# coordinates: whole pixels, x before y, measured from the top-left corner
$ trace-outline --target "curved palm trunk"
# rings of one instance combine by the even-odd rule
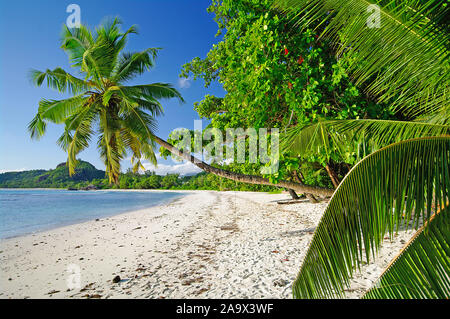
[[[318,196],[332,196],[334,191],[330,189],[306,185],[282,180],[275,184],[271,183],[268,179],[253,175],[246,175],[228,171],[220,168],[213,167],[189,154],[181,152],[180,150],[157,136],[154,136],[154,141],[174,154],[192,163],[204,171],[222,177],[236,181],[245,183],[281,187],[294,190],[300,193],[306,193]]]

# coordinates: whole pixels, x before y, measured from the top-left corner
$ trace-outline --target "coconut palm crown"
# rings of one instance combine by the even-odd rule
[[[69,29],[64,25],[60,47],[67,53],[72,67],[78,69],[79,77],[73,75],[58,67],[44,72],[33,70],[29,74],[34,85],[40,86],[46,81],[48,87],[55,89],[62,93],[69,93],[71,97],[61,100],[42,99],[39,103],[38,111],[28,127],[32,138],[39,138],[45,133],[47,122],[66,125],[64,131],[57,143],[68,155],[67,163],[70,174],[74,173],[78,154],[89,146],[92,139],[97,137],[97,145],[106,168],[106,172],[111,183],[118,183],[121,161],[130,153],[134,172],[143,167],[141,161],[145,159],[156,165],[156,159],[153,148],[154,131],[156,127],[155,117],[163,113],[159,98],[178,98],[182,103],[183,99],[178,91],[169,84],[163,83],[155,83],[143,85],[125,85],[128,81],[152,68],[159,48],[151,48],[133,53],[123,51],[129,35],[138,31],[134,25],[124,32],[120,29],[121,21],[117,18],[106,20],[93,32],[83,24],[79,28]]]

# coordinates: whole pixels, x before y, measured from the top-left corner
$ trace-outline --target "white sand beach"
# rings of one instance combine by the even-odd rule
[[[237,298],[292,298],[291,286],[305,255],[314,230],[328,202],[313,204],[306,201],[290,205],[279,205],[275,201],[289,198],[288,194],[276,194],[241,192],[195,191],[168,204],[34,234],[0,241],[0,298]],[[362,273],[356,276],[348,293],[348,298],[357,298],[369,287],[413,233],[399,233],[394,244],[385,239],[385,244],[376,263],[365,266]],[[67,268],[80,267],[80,287],[69,289],[67,281],[71,274]],[[120,283],[113,283],[113,278],[118,275],[121,279]]]

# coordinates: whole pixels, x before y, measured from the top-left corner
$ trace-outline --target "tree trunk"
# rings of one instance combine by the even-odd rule
[[[305,193],[305,195],[310,202],[313,203],[317,203],[319,202],[315,197],[314,195],[309,193]],[[303,176],[300,171],[301,178],[299,175],[297,171],[295,169],[293,172],[295,178],[299,183],[303,183]]]
[[[299,199],[298,195],[296,193],[293,189],[288,189],[288,191],[290,195],[292,198],[293,199]]]
[[[305,184],[291,182],[282,180],[275,184],[271,183],[268,179],[259,176],[251,175],[246,175],[228,171],[220,168],[213,167],[189,154],[182,152],[172,145],[158,137],[154,135],[154,141],[174,154],[192,163],[204,171],[222,177],[236,181],[246,183],[253,184],[266,185],[286,188],[291,189],[297,192],[306,194],[307,193],[325,197],[328,196],[332,196],[334,191],[330,189],[313,186],[303,185]]]
[[[325,167],[328,174],[335,188],[337,188],[338,187],[340,182],[339,181],[337,174],[334,171],[329,165],[328,162]]]

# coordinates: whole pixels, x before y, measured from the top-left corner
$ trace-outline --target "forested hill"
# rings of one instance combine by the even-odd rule
[[[103,179],[105,176],[105,172],[97,169],[90,163],[83,161],[79,161],[73,176],[69,176],[69,170],[65,163],[59,164],[55,169],[47,170],[34,170],[18,172],[9,172],[0,174],[0,188],[22,188],[24,187],[29,188],[62,188],[74,186],[81,182],[87,182],[96,179]]]

